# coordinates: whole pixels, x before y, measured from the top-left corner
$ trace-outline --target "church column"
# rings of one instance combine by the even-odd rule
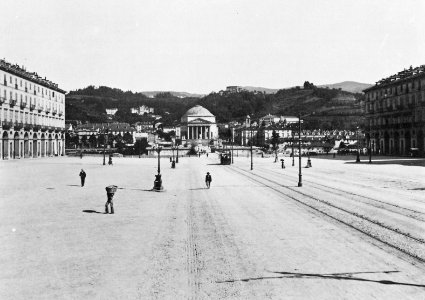
[[[205,138],[204,135],[205,131],[205,127],[203,125],[201,128],[201,138],[204,139]]]

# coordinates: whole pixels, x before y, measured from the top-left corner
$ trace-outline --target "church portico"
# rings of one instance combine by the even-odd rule
[[[218,133],[218,129],[216,123],[215,116],[211,114],[208,110],[199,105],[189,109],[181,119],[181,138],[185,140],[196,140],[204,142],[208,142],[213,139],[217,138]]]

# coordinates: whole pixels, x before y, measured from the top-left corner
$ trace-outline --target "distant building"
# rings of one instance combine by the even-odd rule
[[[152,115],[154,112],[154,108],[149,107],[144,105],[141,106],[136,108],[131,108],[131,113],[140,115],[149,114],[151,113]]]
[[[84,136],[88,137],[94,135],[97,139],[101,135],[106,133],[115,136],[119,135],[124,136],[127,132],[133,136],[133,144],[135,141],[135,136],[136,130],[127,123],[88,123],[86,124],[77,125],[74,129],[74,131],[80,138],[80,139]]]
[[[1,132],[0,141],[0,159],[29,158],[64,155],[65,139],[65,91],[59,88],[58,85],[46,79],[41,78],[37,73],[27,71],[22,67],[8,63],[4,60],[0,60],[0,128]]]
[[[110,109],[106,109],[106,114],[109,115],[115,115],[118,110],[118,108],[108,108]]]
[[[366,128],[367,133],[366,137],[373,152],[388,155],[406,155],[415,151],[423,155],[425,154],[424,148],[425,142],[425,65],[405,70],[379,81],[373,86],[364,90],[365,98],[364,108],[367,123]]]
[[[243,89],[242,87],[238,86],[228,86],[227,85],[226,90],[225,92],[232,93],[237,93],[242,91]]]
[[[204,144],[208,144],[209,141],[218,137],[218,130],[215,116],[205,108],[199,105],[197,105],[186,112],[181,118],[181,125],[180,127],[181,139],[197,141],[201,142]]]

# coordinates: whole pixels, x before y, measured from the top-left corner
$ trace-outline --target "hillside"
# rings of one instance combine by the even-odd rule
[[[177,124],[184,113],[191,107],[197,104],[202,105],[216,115],[218,122],[226,122],[234,120],[243,121],[249,114],[254,120],[267,114],[282,115],[302,115],[311,114],[306,120],[306,126],[314,128],[333,129],[331,128],[349,129],[362,124],[363,118],[360,106],[363,95],[335,89],[313,87],[308,89],[294,88],[280,90],[274,94],[261,94],[245,91],[238,93],[226,94],[212,93],[202,98],[179,98],[169,93],[159,93],[153,98],[149,98],[142,93],[123,92],[118,89],[103,87],[95,88],[89,87],[85,89],[70,92],[66,99],[66,119],[94,122],[105,122],[109,120],[105,112],[105,108],[118,108],[119,110],[116,115],[111,121],[117,121],[133,123],[147,118],[130,114],[130,108],[145,105],[155,108],[155,113],[162,116],[161,122],[168,124]]]
[[[367,88],[372,86],[372,84],[361,83],[352,81],[344,81],[344,82],[332,84],[319,85],[319,87],[334,89],[339,89],[353,93],[362,93],[363,90]]]

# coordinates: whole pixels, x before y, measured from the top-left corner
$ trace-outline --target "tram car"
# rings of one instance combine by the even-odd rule
[[[231,152],[229,151],[225,151],[220,153],[220,164],[223,165],[230,165],[231,163]]]

